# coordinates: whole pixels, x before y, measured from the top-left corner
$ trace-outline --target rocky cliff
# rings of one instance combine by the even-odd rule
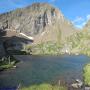
[[[49,41],[52,42],[56,43],[57,42],[59,43],[60,42],[71,35],[77,32],[75,28],[71,22],[65,18],[61,11],[58,9],[46,3],[35,3],[30,6],[23,8],[18,9],[10,12],[5,13],[0,15],[0,29],[6,31],[6,35],[5,36],[10,38],[10,39],[5,41],[8,45],[8,41],[9,43],[10,41],[12,47],[12,43],[11,42],[13,42],[11,38],[14,36],[19,37],[20,37],[24,38],[25,34],[28,39],[30,35],[31,36],[34,38],[34,42],[32,43],[37,44],[39,44],[43,42],[44,43]],[[17,43],[17,40],[14,40],[14,43]],[[22,33],[22,35],[19,34]]]
[[[17,9],[17,10],[6,13],[0,15],[0,28],[3,29],[7,29],[16,30],[18,32],[22,32],[26,34],[26,35],[30,35],[31,36],[36,37],[36,42],[38,37],[38,41],[42,39],[45,41],[45,40],[47,41],[48,39],[48,41],[52,40],[56,40],[57,36],[58,36],[57,33],[62,33],[62,38],[66,37],[73,33],[74,31],[75,33],[74,27],[71,23],[70,21],[66,20],[66,19],[63,15],[60,10],[46,3],[34,3],[36,4],[32,4],[32,5],[25,8]]]

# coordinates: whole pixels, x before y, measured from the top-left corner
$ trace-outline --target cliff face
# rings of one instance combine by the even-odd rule
[[[54,24],[60,16],[58,10],[57,10],[49,5],[48,4],[44,4],[36,3],[38,4],[33,4],[33,5],[22,9],[18,9],[14,11],[4,14],[0,15],[0,28],[5,29],[7,28],[12,29],[16,29],[14,30],[25,32],[26,34],[33,35],[37,35],[39,33],[43,32],[46,26],[49,25]],[[63,18],[63,16],[60,17]]]
[[[6,13],[0,15],[0,30],[5,30],[6,32],[5,38],[6,37],[4,41],[5,41],[7,45],[12,46],[12,45],[14,46],[16,45],[13,45],[17,43],[16,47],[17,46],[19,46],[19,44],[17,42],[16,38],[13,37],[16,37],[21,40],[23,40],[20,38],[25,38],[24,35],[25,37],[25,35],[29,37],[30,36],[32,36],[34,39],[33,45],[34,44],[36,45],[42,43],[42,42],[44,43],[49,41],[57,43],[58,41],[58,43],[64,40],[65,40],[66,37],[68,37],[73,34],[77,32],[73,25],[70,21],[66,19],[59,9],[56,8],[46,3],[34,3],[36,4],[32,4],[32,5],[25,8],[18,9],[10,12]],[[10,50],[13,47],[9,47]],[[9,37],[8,41],[7,38],[7,37]],[[22,33],[22,35],[19,34]],[[26,39],[24,41],[25,43]],[[24,44],[23,42],[23,44],[22,47]]]
[[[42,41],[44,40],[48,41],[47,40],[51,41],[52,40],[56,40],[57,36],[58,36],[57,33],[62,33],[62,38],[66,37],[73,33],[74,32],[75,32],[73,25],[67,20],[65,18],[61,12],[56,8],[55,8],[48,4],[44,3],[36,3],[32,5],[25,8],[14,10],[16,11],[13,11],[0,15],[0,28],[3,29],[7,29],[16,30],[18,32],[22,32],[29,36],[29,35],[37,38],[35,40],[36,42],[38,37],[38,41],[41,41],[41,38],[43,39]]]

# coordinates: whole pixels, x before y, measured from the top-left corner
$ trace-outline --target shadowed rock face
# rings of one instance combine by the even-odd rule
[[[3,43],[0,43],[0,58],[6,54],[3,46]]]
[[[6,54],[5,51],[3,44],[3,36],[7,35],[6,34],[6,32],[1,29],[0,30],[0,58]]]
[[[22,32],[28,35],[35,37],[37,37],[36,39],[37,41],[37,38],[41,40],[41,37],[42,39],[47,41],[47,39],[50,41],[56,40],[57,38],[57,33],[60,32],[62,33],[62,38],[66,37],[73,33],[74,32],[75,32],[73,25],[67,20],[65,19],[63,15],[57,8],[53,7],[50,5],[46,3],[36,3],[32,5],[25,8],[14,10],[16,11],[13,11],[0,15],[0,28],[3,29],[9,29],[16,30],[18,32]],[[48,38],[45,37],[47,36]]]
[[[8,31],[0,29],[0,58],[6,55],[11,55],[16,53],[13,52],[17,51],[21,51],[21,50],[25,51],[24,48],[25,50],[24,46],[28,45],[26,44],[31,44],[33,41],[29,39],[23,37],[19,37],[19,35],[14,31],[9,31],[11,30]],[[14,53],[9,52],[11,51]]]

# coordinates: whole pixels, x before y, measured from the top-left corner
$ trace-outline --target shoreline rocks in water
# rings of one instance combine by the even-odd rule
[[[70,85],[74,88],[82,88],[83,84],[83,82],[81,80],[77,79],[76,78],[75,83],[73,83]]]

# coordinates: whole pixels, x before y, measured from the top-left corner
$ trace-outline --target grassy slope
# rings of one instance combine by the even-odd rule
[[[86,31],[82,31],[84,32],[81,32],[74,34],[67,38],[66,39],[66,40],[61,42],[61,40],[58,40],[60,39],[60,35],[59,38],[57,38],[57,42],[56,43],[52,42],[48,42],[39,44],[35,46],[29,46],[27,47],[32,49],[32,54],[38,54],[36,55],[41,54],[45,54],[58,55],[62,53],[61,51],[62,49],[67,47],[68,48],[70,48],[70,52],[74,54],[76,53],[83,54],[90,56],[90,32]],[[66,44],[66,47],[65,46]]]
[[[71,52],[73,53],[77,53],[77,52],[81,54],[84,54],[90,56],[90,32],[86,31],[82,31],[84,32],[80,32],[73,35],[67,38],[67,40],[66,40],[68,44],[71,44],[72,48]]]
[[[39,85],[35,85],[25,88],[20,89],[22,90],[66,90],[68,89],[64,86],[53,86],[49,84],[43,84]]]
[[[13,64],[14,66],[17,61],[12,55],[10,58],[11,59],[4,57],[3,60],[0,60],[0,70],[7,69],[13,67]]]
[[[89,85],[90,87],[90,64],[87,64],[84,68],[84,73],[83,73],[85,85]]]
[[[32,49],[32,54],[39,55],[37,54],[42,55],[44,55],[42,54],[47,55],[55,55],[60,54],[60,50],[62,46],[63,45],[57,44],[59,43],[49,42],[45,42],[47,43],[42,43],[35,46],[33,46],[29,47],[31,46],[27,47]]]

